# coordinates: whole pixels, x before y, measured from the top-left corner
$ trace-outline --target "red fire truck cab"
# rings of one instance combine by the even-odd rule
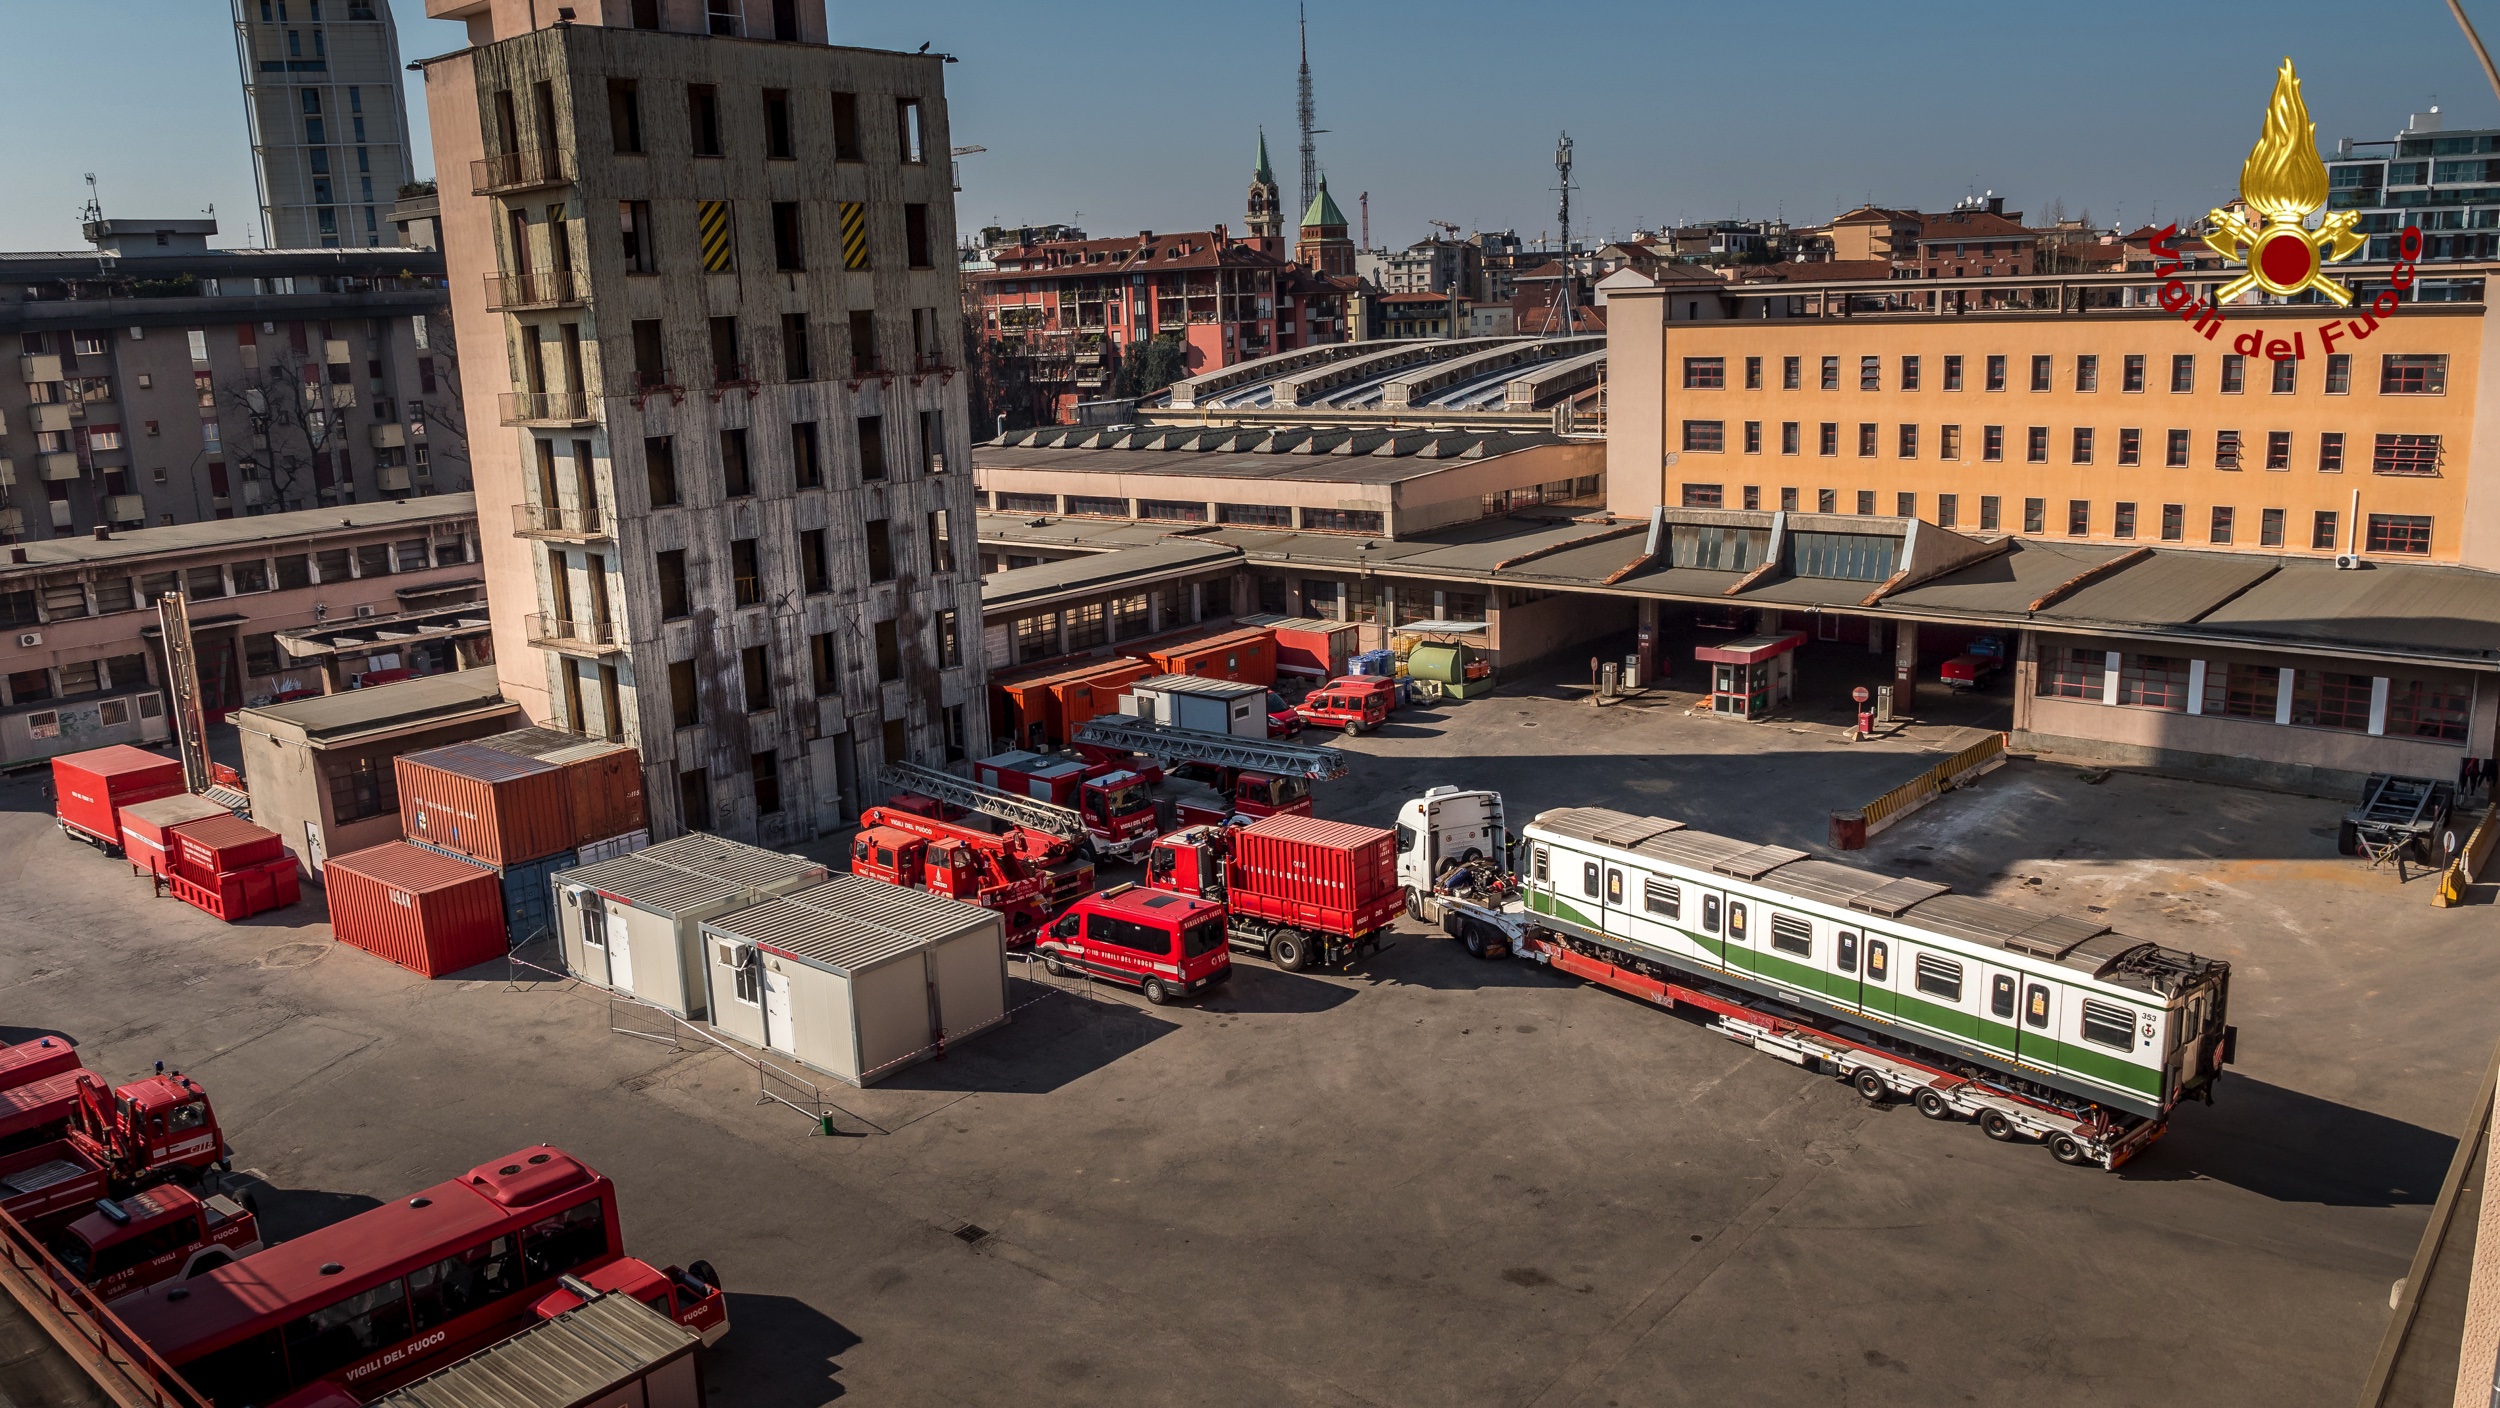
[[[213,1166],[231,1167],[231,1154],[206,1091],[190,1078],[177,1071],[125,1084],[107,1095],[101,1081],[90,1078],[81,1083],[79,1105],[72,1119],[69,1140],[103,1164],[121,1186],[136,1187],[159,1181],[193,1182]]]
[[[1297,714],[1307,723],[1340,728],[1350,734],[1358,734],[1383,725],[1396,706],[1396,681],[1381,676],[1346,676],[1316,688],[1297,706]]]
[[[1048,914],[1047,878],[1028,869],[993,838],[990,846],[957,837],[933,838],[892,826],[871,824],[852,839],[851,869],[854,874],[904,887],[923,889],[1000,912],[1011,947],[1028,944]],[[871,809],[870,818],[878,817],[880,809]]]
[[[256,1215],[221,1193],[202,1199],[178,1186],[160,1186],[119,1199],[97,1199],[88,1213],[49,1238],[49,1248],[70,1273],[94,1288],[99,1299],[109,1300],[177,1278],[188,1278],[261,1250]]]
[[[1234,814],[1252,820],[1277,814],[1312,815],[1313,807],[1309,783],[1306,778],[1276,775],[1200,761],[1186,761],[1174,764],[1170,776],[1201,783],[1228,799]],[[1183,817],[1187,824],[1199,824],[1203,818]]]
[[[708,1261],[697,1261],[688,1268],[657,1268],[639,1258],[627,1256],[561,1279],[558,1289],[539,1299],[531,1309],[540,1320],[550,1320],[602,1293],[621,1293],[639,1301],[699,1335],[705,1348],[716,1345],[729,1329],[726,1298]]]
[[[1159,1005],[1227,982],[1232,974],[1223,905],[1187,895],[1121,885],[1084,898],[1054,921],[1037,948],[1049,973],[1062,976],[1073,970],[1139,989],[1150,1003]]]

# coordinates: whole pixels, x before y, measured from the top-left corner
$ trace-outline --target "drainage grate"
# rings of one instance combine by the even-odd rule
[[[954,1231],[952,1235],[968,1244],[976,1244],[990,1235],[989,1230],[975,1224],[967,1223]]]

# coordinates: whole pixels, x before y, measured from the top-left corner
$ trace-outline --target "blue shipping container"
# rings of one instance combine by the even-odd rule
[[[558,872],[576,867],[578,852],[571,850],[516,866],[496,867],[412,837],[411,844],[497,875],[500,881],[509,942],[516,947],[553,930],[554,908],[552,877]]]

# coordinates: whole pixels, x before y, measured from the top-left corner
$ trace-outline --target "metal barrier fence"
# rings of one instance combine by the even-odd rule
[[[1998,733],[1989,735],[1900,785],[1887,791],[1859,810],[1832,814],[1832,836],[1841,850],[1862,848],[1866,839],[1964,781],[2001,765],[2006,755],[2007,735]]]
[[[209,1403],[103,1305],[91,1289],[69,1274],[19,1222],[0,1212],[0,1287],[89,1374],[111,1400],[125,1408],[209,1408]]]
[[[756,1072],[757,1104],[778,1103],[808,1118],[823,1134],[837,1133],[833,1118],[838,1115],[880,1135],[891,1131],[831,1100],[822,1088],[778,1064],[742,1048],[665,1010],[634,998],[610,992],[609,997],[609,1024],[611,1032],[670,1047],[674,1050],[717,1050],[728,1054]]]

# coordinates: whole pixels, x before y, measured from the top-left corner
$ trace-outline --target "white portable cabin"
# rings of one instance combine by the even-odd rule
[[[952,1043],[1007,1020],[1007,986],[1004,931],[998,913],[954,899],[838,873],[818,885],[710,920],[701,925],[711,1024],[719,1031],[860,1087],[933,1054],[940,1040]]]
[[[699,833],[554,875],[559,931],[566,970],[591,983],[641,999],[683,1017],[700,1018],[707,1011],[700,928],[702,921],[821,882],[829,872],[819,863]]]
[[[1117,702],[1120,713],[1167,726],[1207,733],[1264,739],[1267,735],[1266,685],[1200,676],[1166,674],[1133,681]]]

